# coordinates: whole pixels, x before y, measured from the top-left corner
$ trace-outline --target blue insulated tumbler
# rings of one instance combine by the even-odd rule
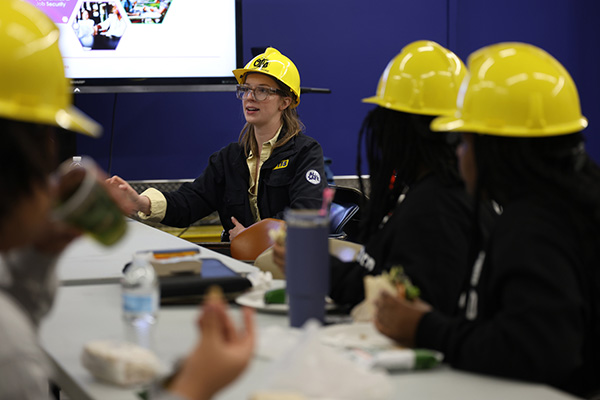
[[[290,326],[295,327],[302,327],[307,320],[315,319],[324,324],[325,314],[325,299],[329,289],[329,256],[328,247],[329,219],[328,215],[321,215],[320,210],[295,210],[289,209],[284,213],[287,226],[286,249],[286,284],[289,302],[289,308]]]

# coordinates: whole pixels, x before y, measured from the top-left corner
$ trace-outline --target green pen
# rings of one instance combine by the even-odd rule
[[[426,349],[396,349],[379,351],[369,351],[368,350],[352,348],[352,358],[362,364],[372,368],[377,367],[383,368],[387,370],[417,370],[430,369],[435,367],[441,363],[443,359],[443,354],[437,351]]]

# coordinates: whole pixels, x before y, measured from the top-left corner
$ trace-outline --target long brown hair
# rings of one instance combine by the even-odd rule
[[[291,91],[288,86],[278,80],[273,78],[280,90],[285,93],[281,96],[292,98],[292,104],[283,110],[281,119],[283,127],[280,136],[275,144],[273,148],[281,147],[294,137],[305,130],[305,127],[299,117],[296,107],[291,107],[294,102],[295,96]],[[252,151],[252,154],[258,154],[258,145],[254,133],[254,127],[251,123],[246,122],[239,135],[238,143],[244,148],[245,154],[247,157]]]

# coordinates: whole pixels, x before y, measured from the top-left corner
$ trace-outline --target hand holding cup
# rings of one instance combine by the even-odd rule
[[[126,231],[126,223],[121,209],[115,200],[114,194],[110,194],[104,181],[103,174],[91,159],[84,157],[80,166],[71,166],[70,160],[60,165],[56,174],[57,182],[58,200],[53,213],[54,218],[64,222],[89,234],[99,242],[105,245],[112,245],[122,238]]]

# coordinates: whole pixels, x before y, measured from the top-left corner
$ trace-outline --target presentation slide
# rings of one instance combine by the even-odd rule
[[[58,1],[28,0],[48,15],[57,25],[61,32],[59,45],[64,58],[67,77],[73,79],[96,78],[170,78],[193,77],[228,77],[236,67],[236,37],[235,0],[109,0],[99,1],[65,0]]]

